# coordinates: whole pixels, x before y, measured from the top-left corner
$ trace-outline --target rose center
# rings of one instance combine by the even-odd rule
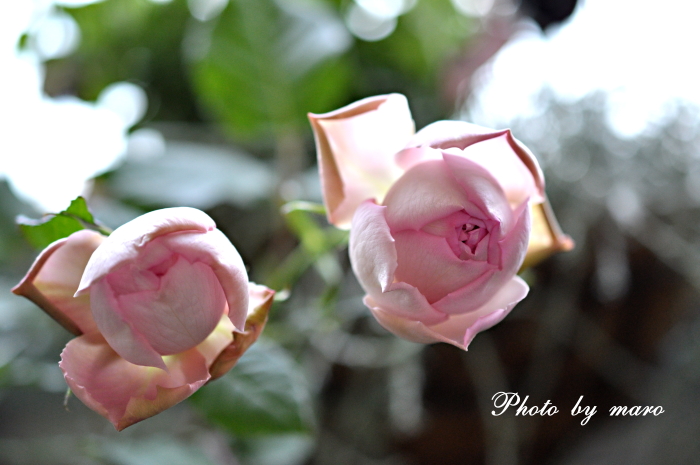
[[[478,245],[488,232],[483,221],[472,218],[471,217],[469,220],[456,228],[456,232],[458,237],[458,241],[472,253],[470,254],[475,254]]]

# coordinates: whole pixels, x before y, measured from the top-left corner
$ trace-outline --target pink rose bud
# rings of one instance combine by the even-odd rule
[[[109,419],[118,430],[156,414],[185,399],[211,379],[221,376],[232,367],[245,350],[257,339],[264,325],[274,292],[267,288],[249,283],[242,258],[208,215],[193,208],[169,208],[145,214],[115,230],[108,238],[86,229],[49,245],[39,256],[25,277],[12,291],[33,301],[78,337],[70,341],[62,353],[60,366],[73,393],[92,409]]]
[[[439,121],[413,135],[411,117],[404,96],[394,94],[367,99],[325,115],[310,115],[316,138],[323,191],[330,222],[340,227],[347,226],[347,218],[351,214],[350,257],[354,272],[366,293],[364,301],[378,321],[388,330],[409,340],[426,343],[446,342],[465,349],[477,333],[501,321],[528,292],[528,285],[516,275],[527,255],[531,263],[558,250],[568,250],[574,245],[560,230],[546,200],[543,175],[536,159],[526,147],[512,136],[509,130],[495,131],[461,121]]]

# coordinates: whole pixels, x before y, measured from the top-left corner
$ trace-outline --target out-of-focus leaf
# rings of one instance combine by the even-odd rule
[[[38,249],[42,249],[57,240],[66,237],[75,232],[90,227],[105,232],[96,222],[93,216],[88,209],[84,197],[78,197],[71,202],[67,209],[57,214],[53,214],[45,215],[42,219],[34,220],[21,216],[17,220],[21,231],[24,236],[32,245]]]
[[[6,266],[10,269],[16,269],[23,268],[29,259],[34,256],[35,252],[23,238],[17,234],[17,229],[14,219],[20,215],[37,215],[37,213],[33,208],[16,197],[13,193],[6,179],[0,179],[0,269]]]
[[[67,58],[48,62],[46,88],[50,95],[72,94],[76,93],[81,99],[94,100],[107,85],[120,81],[128,81],[138,83],[148,91],[150,103],[148,117],[170,120],[196,120],[197,113],[186,73],[182,73],[182,39],[187,22],[192,20],[185,1],[155,2],[144,0],[119,0],[98,2],[82,7],[65,9],[79,23],[81,35],[80,47],[76,53]]]
[[[196,446],[183,444],[170,437],[155,436],[146,440],[136,441],[102,441],[100,454],[111,464],[118,465],[190,465],[194,464],[209,465],[214,463]]]
[[[243,137],[253,137],[287,130],[291,127],[306,127],[306,113],[327,111],[344,102],[351,77],[351,69],[346,59],[340,56],[351,44],[351,38],[340,20],[330,7],[320,1],[266,0],[231,0],[219,18],[213,30],[193,29],[191,34],[210,35],[206,40],[195,41],[208,43],[207,49],[193,64],[194,86],[203,100],[234,134]]]
[[[308,435],[296,434],[286,434],[284,435],[269,435],[245,438],[238,441],[242,450],[241,457],[244,463],[258,465],[297,465],[306,462],[314,447],[314,439]]]
[[[235,436],[262,434],[308,432],[312,426],[312,414],[310,396],[305,380],[301,373],[300,368],[284,349],[265,340],[258,340],[245,354],[228,374],[206,386],[191,397],[192,401],[207,418]]]
[[[314,213],[321,215],[325,215],[326,213],[325,207],[321,204],[302,200],[295,201],[291,201],[287,203],[283,206],[281,210],[283,214],[287,214],[293,211],[299,210]]]
[[[339,279],[337,259],[333,254],[334,249],[345,246],[349,237],[348,232],[331,226],[323,228],[314,216],[323,215],[324,211],[322,205],[302,201],[288,202],[282,209],[289,228],[299,239],[300,245],[290,254],[286,258],[267,281],[272,288],[280,290],[291,287],[302,274],[312,265],[316,265],[317,270],[329,284],[336,284],[337,279]]]
[[[65,423],[70,432],[64,431],[60,434],[31,437],[0,437],[0,463],[15,465],[44,464],[61,465],[85,464],[134,465],[213,465],[221,462],[214,462],[204,449],[205,445],[197,443],[193,440],[178,438],[162,433],[153,434],[142,428],[142,435],[137,438],[125,436],[87,434],[83,431],[79,433],[72,431],[71,424]],[[75,412],[70,420],[75,421]],[[80,425],[85,427],[85,421]]]
[[[115,172],[108,181],[109,189],[119,197],[135,201],[142,205],[175,206],[188,206],[204,209],[208,209],[221,203],[227,202],[243,207],[269,197],[275,183],[274,174],[268,165],[243,153],[226,148],[196,143],[176,142],[169,141],[164,156],[137,163],[126,163]]]
[[[292,231],[299,239],[306,250],[313,256],[319,255],[328,249],[328,242],[325,232],[317,223],[315,219],[309,212],[297,209],[289,212],[286,214],[287,223]]]

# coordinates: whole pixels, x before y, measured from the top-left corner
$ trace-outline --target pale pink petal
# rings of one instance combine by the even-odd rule
[[[83,294],[92,283],[99,280],[112,271],[119,268],[127,262],[135,260],[144,246],[157,237],[167,234],[186,231],[198,232],[202,233],[214,230],[216,226],[213,220],[205,213],[197,209],[185,207],[177,207],[153,211],[140,216],[116,229],[91,256],[81,280],[77,294]]]
[[[451,314],[455,314],[473,311],[477,307],[482,306],[518,271],[526,254],[530,228],[530,211],[527,204],[523,204],[515,213],[517,220],[509,233],[499,243],[501,254],[501,269],[490,274],[486,273],[480,278],[449,294],[431,305],[439,311]]]
[[[384,200],[386,207],[386,221],[390,226],[392,233],[408,229],[419,230],[428,224],[458,211],[464,210],[474,216],[485,218],[486,212],[473,203],[467,193],[450,173],[448,167],[443,160],[431,160],[420,163],[409,170],[398,180],[394,184]],[[479,201],[475,196],[474,200]]]
[[[397,266],[397,252],[384,215],[386,208],[368,200],[359,206],[353,219],[350,235],[350,257],[353,270],[364,290],[380,305],[396,314],[431,323],[444,320],[446,315],[433,309],[423,295],[414,287],[406,283],[394,282],[394,276]]]
[[[98,333],[92,333],[81,336],[70,341],[62,353],[60,365],[65,378],[73,393],[89,407],[105,417],[119,430],[158,413],[180,402],[188,397],[210,379],[206,360],[196,348],[167,358],[168,371],[131,364],[116,353]]]
[[[319,168],[324,198],[330,223],[340,227],[347,227],[357,206],[363,201],[372,198],[381,201],[393,181],[400,175],[401,171],[394,163],[394,154],[401,150],[414,132],[414,125],[406,98],[398,93],[365,99],[330,113],[309,116],[315,134]]]
[[[536,204],[544,201],[544,177],[538,162],[534,156],[526,146],[512,136],[511,131],[507,129],[497,131],[462,121],[438,121],[427,126],[419,131],[408,143],[406,148],[427,147],[446,149],[453,148],[464,149],[472,145],[492,138],[505,137],[511,150],[516,154],[519,160],[529,172],[536,187],[529,199]],[[406,157],[407,164],[404,169],[410,168],[410,162],[418,162],[417,157]],[[507,164],[497,169],[508,168]]]
[[[424,323],[401,316],[397,315],[393,310],[386,310],[378,304],[368,295],[363,298],[364,304],[368,307],[375,318],[383,327],[392,333],[404,339],[414,342],[428,344],[438,342],[450,342],[438,334],[428,330]]]
[[[169,355],[185,351],[202,342],[216,327],[226,308],[226,301],[222,288],[210,267],[200,262],[190,263],[180,256],[161,278],[160,287],[156,290],[125,294],[116,297],[118,308],[111,310],[130,323],[132,328],[145,337],[151,347],[161,355]],[[105,280],[110,283],[112,279],[119,280],[118,271],[109,275]],[[103,336],[111,343],[111,334],[102,329]]]
[[[251,282],[248,283],[249,297],[249,304],[247,314],[249,317],[264,308],[269,309],[273,302],[275,291],[263,285],[261,285]]]
[[[500,232],[506,235],[512,226],[513,216],[513,211],[506,198],[503,190],[491,172],[463,156],[447,153],[443,153],[444,160],[449,174],[454,178],[464,191],[468,199],[487,215],[481,217],[483,218],[497,221],[500,225]]]
[[[395,274],[395,279],[409,284],[415,287],[425,296],[429,303],[434,303],[450,293],[464,287],[485,276],[490,276],[500,270],[486,261],[462,260],[452,251],[444,237],[432,235],[421,231],[406,230],[394,234],[398,263],[398,267]],[[464,309],[459,312],[469,311],[471,309]]]
[[[536,191],[529,200],[534,203],[539,203],[544,202],[546,197],[545,192],[545,184],[544,175],[540,166],[536,158],[526,146],[512,135],[512,133],[508,129],[507,136],[510,143],[524,164],[525,164],[535,180]]]
[[[505,130],[497,131],[474,124],[462,121],[448,120],[443,120],[432,123],[426,126],[416,133],[406,145],[407,148],[418,147],[431,147],[441,149],[455,148],[463,149],[470,145],[505,133]]]
[[[102,334],[108,339],[111,346],[119,355],[133,364],[160,368],[165,369],[166,367],[160,354],[153,349],[146,338],[135,329],[132,323],[127,320],[126,315],[121,313],[119,303],[111,286],[107,283],[105,278],[92,284],[90,293],[91,307],[96,324]]]
[[[160,237],[160,243],[173,252],[183,256],[192,263],[200,262],[211,267],[219,282],[224,292],[229,309],[229,317],[237,329],[243,331],[249,304],[248,276],[241,256],[225,235],[220,230],[216,229],[203,234],[171,234]]]
[[[395,155],[395,164],[405,171],[407,171],[415,165],[421,162],[429,160],[442,160],[442,151],[428,147],[410,147],[402,150]]]
[[[430,327],[429,329],[449,339],[451,343],[466,350],[467,347],[476,334],[497,324],[511,311],[513,307],[527,295],[529,288],[521,278],[514,276],[509,280],[493,295],[491,299],[474,312],[458,315],[454,315],[447,321]]]
[[[33,301],[68,329],[76,335],[94,330],[95,326],[90,309],[89,296],[73,297],[78,288],[81,277],[90,257],[100,244],[105,240],[105,236],[90,230],[81,230],[64,239],[55,242],[42,251],[24,278],[13,290],[14,294],[22,295]]]
[[[452,315],[445,321],[432,326],[428,326],[418,321],[403,318],[385,310],[374,302],[369,296],[365,298],[365,303],[371,310],[376,319],[384,328],[398,336],[408,340],[420,343],[428,343],[443,342],[451,344],[466,350],[471,341],[477,333],[491,327],[501,321],[512,309],[519,302],[528,294],[528,285],[516,275],[504,285],[490,300],[477,310],[466,314]]]
[[[476,143],[467,147],[463,152],[464,156],[478,164],[494,176],[503,190],[510,205],[513,209],[532,198],[536,203],[539,199],[539,193],[533,176],[528,168],[519,157],[511,144],[511,140],[508,133]]]

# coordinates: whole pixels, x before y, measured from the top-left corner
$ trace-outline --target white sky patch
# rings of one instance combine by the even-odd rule
[[[111,87],[97,103],[86,102],[73,97],[51,98],[43,93],[44,71],[40,56],[45,51],[41,48],[19,51],[16,44],[23,33],[38,34],[47,21],[65,18],[53,8],[50,2],[21,2],[6,2],[0,21],[0,85],[2,108],[0,115],[0,178],[6,178],[16,195],[32,204],[42,212],[55,212],[66,208],[71,200],[90,188],[90,179],[114,166],[125,153],[127,131],[143,114],[146,103],[144,91],[131,84],[124,83]],[[51,30],[52,42],[61,42],[60,34],[69,33],[65,42],[70,46],[78,33],[77,24],[71,23],[69,27],[55,27]],[[134,98],[122,98],[119,105],[113,104],[115,90]],[[47,56],[61,55],[65,50],[52,50]]]
[[[700,15],[700,3],[683,0],[667,0],[663,2],[647,0],[582,0],[574,16],[558,30],[549,32],[546,37],[534,29],[521,34],[499,52],[477,77],[472,112],[481,124],[502,125],[516,117],[529,115],[536,111],[533,100],[542,87],[549,86],[560,97],[571,101],[597,90],[607,91],[610,96],[609,118],[613,128],[623,135],[633,135],[643,130],[648,123],[662,117],[664,104],[671,100],[678,99],[700,104],[700,72],[696,49],[700,41],[697,19]]]

